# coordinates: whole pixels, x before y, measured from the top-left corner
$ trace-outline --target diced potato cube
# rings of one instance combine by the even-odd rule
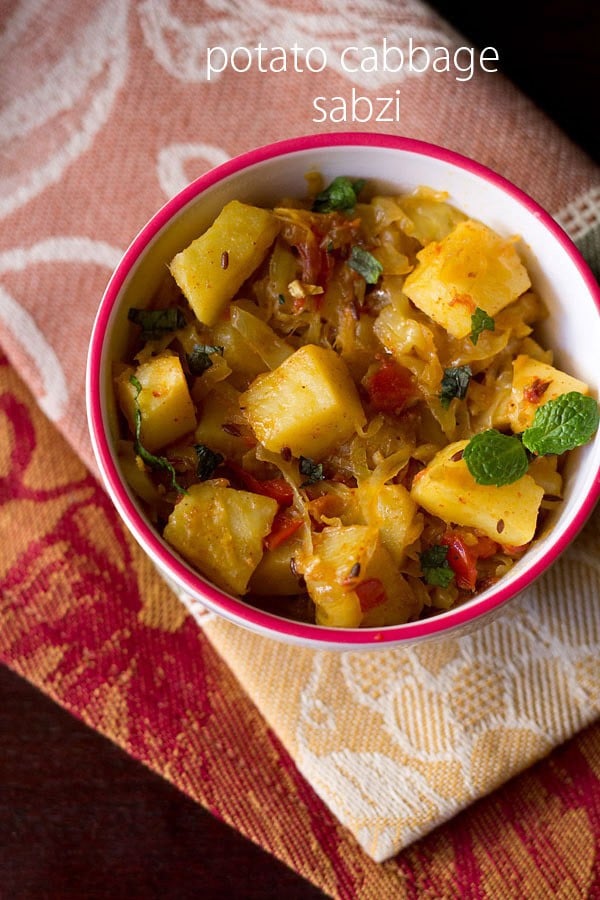
[[[303,539],[294,535],[288,540],[269,550],[265,550],[262,558],[250,580],[249,589],[254,593],[265,596],[290,596],[302,593],[300,582],[301,576],[294,574],[290,560],[301,550]]]
[[[279,505],[272,498],[231,488],[219,480],[212,480],[191,486],[188,492],[174,507],[163,533],[165,540],[206,577],[227,592],[239,595],[246,593],[249,581],[263,554],[263,540],[270,531]]]
[[[256,269],[264,259],[279,230],[279,223],[275,216],[267,210],[233,200],[225,206],[213,224],[207,231],[174,257],[170,265],[170,271],[199,320],[209,326],[215,324],[222,312],[244,282]]]
[[[357,390],[344,362],[333,350],[313,345],[304,345],[272,371],[258,376],[240,398],[240,403],[257,438],[269,451],[280,452],[286,447],[296,456],[304,456],[316,459],[325,457],[333,448],[347,440],[366,421]]]
[[[207,446],[212,450],[219,452],[229,459],[240,461],[242,456],[248,451],[248,444],[244,439],[239,423],[241,418],[239,403],[240,392],[227,382],[220,382],[213,388],[204,401],[195,434],[196,441]]]
[[[492,539],[503,545],[521,546],[531,541],[535,534],[538,512],[544,491],[528,473],[513,483],[497,487],[478,484],[471,475],[460,453],[469,441],[462,440],[452,443],[437,453],[429,465],[414,478],[410,496],[424,509],[447,523],[477,528]]]
[[[313,536],[313,554],[299,554],[296,558],[297,568],[304,576],[309,593],[316,606],[316,620],[318,624],[336,627],[374,626],[403,623],[420,611],[419,604],[405,579],[400,575],[390,555],[381,543],[378,529],[370,526],[352,525],[348,526],[329,526]]]
[[[196,428],[196,414],[179,357],[166,352],[141,364],[135,370],[129,366],[117,377],[116,386],[120,406],[128,421],[131,432],[135,434],[135,410],[138,403],[141,414],[141,426],[140,437],[142,445],[151,453],[172,443]],[[131,375],[135,375],[142,388],[136,401],[137,389],[130,381]]]
[[[118,454],[120,467],[127,482],[137,496],[151,506],[157,504],[162,497],[147,468],[135,454],[133,441],[120,441]]]
[[[404,282],[404,291],[416,306],[456,338],[466,337],[472,330],[471,316],[478,306],[492,317],[530,287],[530,279],[512,240],[503,238],[484,225],[470,220],[458,224],[442,241],[430,243],[416,255],[420,263]]]
[[[589,389],[587,384],[546,363],[541,362],[526,355],[519,355],[513,363],[513,374],[511,398],[509,409],[509,418],[513,431],[522,432],[532,424],[537,409],[549,401],[565,393],[577,391],[588,395]]]

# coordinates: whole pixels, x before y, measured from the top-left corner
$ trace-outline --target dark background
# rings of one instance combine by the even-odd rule
[[[429,5],[435,9],[476,47],[494,46],[499,52],[501,69],[514,82],[600,164],[599,88],[600,84],[600,4],[595,0],[519,0],[502,0],[492,3],[469,0],[429,0]]]
[[[322,896],[313,887],[94,732],[85,727],[15,675],[0,666],[0,897],[7,900],[37,898],[176,898],[229,896],[233,898],[308,898]],[[474,46],[496,46],[502,70],[600,164],[600,131],[598,120],[600,73],[600,3],[576,1],[473,3],[462,0],[439,0],[431,4]]]

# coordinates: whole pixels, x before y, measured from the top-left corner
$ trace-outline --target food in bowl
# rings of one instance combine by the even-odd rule
[[[423,187],[407,194],[380,194],[363,181],[341,174],[326,184],[311,172],[305,197],[285,198],[272,209],[230,199],[209,228],[172,257],[166,278],[145,304],[129,308],[130,343],[113,372],[121,418],[120,466],[155,527],[184,559],[223,591],[282,616],[346,629],[398,625],[456,607],[501,579],[544,530],[546,513],[561,502],[565,455],[594,434],[599,412],[586,383],[559,368],[535,331],[547,313],[512,236],[502,235],[451,205],[444,194]]]

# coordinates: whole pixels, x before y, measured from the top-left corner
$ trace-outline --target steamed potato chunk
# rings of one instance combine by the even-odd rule
[[[248,445],[236,426],[240,416],[239,403],[240,392],[227,382],[221,382],[216,385],[203,403],[202,410],[195,434],[196,441],[209,447],[214,451],[220,452],[225,458],[240,461],[248,449]],[[224,428],[224,424],[234,426]]]
[[[269,534],[278,505],[273,498],[228,487],[226,481],[212,480],[191,486],[187,494],[174,507],[164,531],[164,538],[191,564],[223,590],[240,595],[246,592],[249,581],[263,554],[263,540]]]
[[[403,290],[413,303],[454,337],[460,339],[469,335],[472,329],[471,317],[477,306],[493,317],[530,287],[530,280],[512,240],[503,238],[484,225],[470,219],[458,224],[442,241],[430,243],[417,254],[418,264],[405,280]]]
[[[135,410],[137,401],[141,414],[141,426],[140,437],[142,445],[149,451],[153,452],[174,442],[196,427],[196,413],[179,357],[165,352],[141,364],[135,369],[129,367],[123,371],[117,380],[117,390],[120,407],[126,417],[132,432],[135,433]],[[136,401],[137,389],[130,381],[131,374],[136,377],[142,388]]]
[[[227,305],[247,278],[252,274],[264,259],[279,230],[278,220],[267,210],[234,200],[228,203],[207,231],[174,257],[170,265],[170,271],[189,303],[199,321],[207,325],[214,325]]]
[[[318,624],[336,627],[376,626],[405,622],[421,610],[408,584],[398,571],[391,556],[381,542],[377,527],[362,525],[328,526],[313,536],[313,554],[299,554],[296,558],[297,569],[304,575],[308,591],[316,607],[316,620]]]
[[[280,452],[286,448],[295,456],[303,456],[315,459],[323,458],[335,447],[349,438],[366,421],[356,387],[343,360],[331,349],[309,344],[301,347],[274,370],[258,376],[240,398],[240,403],[258,440],[270,451]]]
[[[291,561],[294,556],[302,550],[302,537],[295,536],[272,549],[266,549],[259,563],[250,580],[249,588],[252,592],[265,596],[290,596],[303,592],[300,583],[301,576],[295,574]]]
[[[530,542],[534,538],[538,512],[544,491],[528,473],[512,483],[498,487],[478,484],[473,478],[460,454],[468,442],[463,440],[452,443],[437,453],[428,466],[414,478],[411,493],[412,498],[429,512],[447,523],[477,528],[493,540],[504,545],[521,546]]]
[[[532,425],[535,414],[539,407],[565,393],[573,391],[588,394],[589,390],[588,385],[550,365],[523,354],[520,354],[513,363],[513,374],[511,398],[509,405],[509,418],[513,432],[521,432]]]

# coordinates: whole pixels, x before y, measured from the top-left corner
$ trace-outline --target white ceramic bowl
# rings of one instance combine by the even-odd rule
[[[449,192],[451,203],[504,235],[521,235],[520,247],[536,289],[551,311],[541,330],[544,343],[555,350],[556,364],[590,384],[593,395],[598,397],[600,377],[600,290],[579,252],[550,216],[530,198],[505,179],[473,161],[439,147],[399,137],[360,133],[336,133],[294,138],[254,150],[219,166],[197,179],[160,209],[133,241],[108,284],[94,325],[88,361],[87,398],[90,430],[97,461],[107,489],[127,527],[164,575],[184,592],[226,618],[260,633],[306,646],[336,649],[355,649],[387,646],[460,633],[488,621],[554,562],[579,531],[600,495],[600,434],[589,444],[571,454],[566,474],[566,494],[552,527],[497,584],[460,606],[421,621],[383,628],[341,630],[299,623],[264,612],[208,583],[166,544],[149,523],[124,480],[117,461],[110,363],[123,352],[128,307],[145,304],[163,275],[166,263],[211,224],[225,203],[232,199],[270,206],[283,196],[305,195],[305,173],[316,169],[327,181],[340,174],[375,182],[382,193],[406,192],[422,185]]]

